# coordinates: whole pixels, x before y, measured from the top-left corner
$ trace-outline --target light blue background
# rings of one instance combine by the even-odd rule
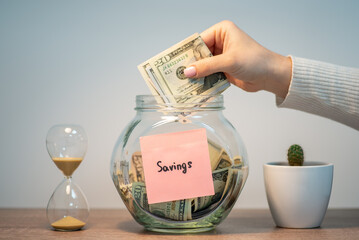
[[[222,20],[230,19],[265,47],[284,55],[294,55],[359,68],[359,1],[162,1],[8,1],[0,0],[0,207],[46,207],[47,202],[62,176],[50,159],[45,148],[46,131],[53,125],[59,123],[78,123],[86,129],[89,139],[89,147],[85,160],[74,175],[74,180],[83,188],[91,207],[125,207],[114,187],[109,174],[109,165],[113,147],[117,138],[122,130],[135,114],[133,110],[135,95],[150,94],[136,67],[140,63],[194,33],[199,32]],[[335,164],[334,181],[330,207],[359,207],[359,132],[330,120],[293,110],[276,108],[273,94],[263,92],[247,93],[233,86],[225,92],[225,114],[244,139],[249,154],[250,168],[249,179],[235,207],[248,208],[267,208],[263,180],[262,165],[267,161],[285,161],[287,147],[295,142],[304,146],[306,160],[331,162]]]

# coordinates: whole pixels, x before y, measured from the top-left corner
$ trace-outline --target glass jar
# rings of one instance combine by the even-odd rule
[[[226,218],[234,205],[244,185],[248,175],[248,161],[245,147],[239,135],[233,126],[223,115],[223,95],[207,96],[176,96],[177,100],[185,99],[188,103],[168,103],[159,96],[145,95],[138,95],[136,99],[136,108],[137,114],[121,134],[115,146],[111,162],[111,175],[116,188],[129,211],[137,222],[149,230],[160,232],[185,233],[201,232],[211,230]],[[148,204],[147,199],[140,143],[140,137],[159,134],[185,131],[204,128],[206,131],[215,195],[155,204]],[[181,204],[185,206],[185,215],[180,217],[176,211]]]

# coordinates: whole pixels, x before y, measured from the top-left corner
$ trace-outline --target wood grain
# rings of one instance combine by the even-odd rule
[[[186,235],[159,234],[146,231],[144,228],[135,222],[127,210],[91,210],[89,220],[84,230],[72,232],[65,232],[53,231],[47,221],[45,209],[0,209],[0,239],[116,239],[137,240],[146,239],[150,240],[155,239],[204,239],[208,240],[215,239],[242,239],[240,240],[249,239],[359,239],[359,209],[329,210],[328,211],[321,227],[313,229],[288,229],[276,227],[271,217],[269,210],[233,210],[224,222],[218,226],[215,230],[205,233]]]

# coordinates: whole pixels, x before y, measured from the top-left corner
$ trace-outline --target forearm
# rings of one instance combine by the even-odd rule
[[[344,67],[326,63],[296,57],[292,57],[293,71],[292,78],[287,96],[285,98],[277,95],[277,103],[278,107],[291,108],[315,114],[340,122],[353,128],[359,130],[359,69]]]

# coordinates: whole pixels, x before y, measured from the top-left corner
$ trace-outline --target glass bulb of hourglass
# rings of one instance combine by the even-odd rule
[[[87,147],[87,138],[86,134],[84,130],[81,126],[73,125],[54,125],[48,132],[46,140],[46,144],[48,152],[54,162],[58,168],[62,171],[65,176],[71,176],[76,169],[80,164],[84,157],[86,153]]]
[[[83,127],[76,125],[54,125],[48,132],[46,140],[47,149],[50,156],[56,165],[62,172],[65,178],[58,186],[53,193],[49,201],[47,208],[47,217],[52,227],[57,230],[68,231],[81,229],[85,224],[89,214],[89,207],[85,196],[81,190],[73,181],[71,177],[74,172],[82,161],[86,153],[87,147],[87,137]]]

